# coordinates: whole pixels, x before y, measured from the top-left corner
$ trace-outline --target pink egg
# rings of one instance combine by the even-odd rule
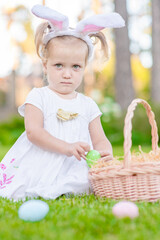
[[[128,217],[132,219],[138,217],[139,215],[139,210],[137,206],[137,205],[132,202],[128,201],[122,201],[118,203],[113,206],[112,211],[114,215],[118,218],[121,218]]]

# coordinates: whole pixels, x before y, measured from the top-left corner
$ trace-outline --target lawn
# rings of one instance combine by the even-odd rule
[[[140,216],[134,220],[126,219],[119,220],[114,217],[112,213],[112,208],[116,201],[97,197],[92,194],[88,196],[71,196],[69,199],[63,196],[55,200],[46,200],[49,206],[50,210],[45,218],[39,222],[31,223],[29,222],[25,222],[18,218],[18,209],[22,203],[21,201],[15,203],[5,199],[0,198],[0,239],[9,240],[41,240],[39,239],[49,240],[53,239],[60,240],[95,240],[93,239],[102,240],[110,239],[109,240],[150,240],[148,239],[157,240],[160,238],[160,203],[137,203],[139,210]],[[122,147],[114,147],[114,155],[123,155],[123,151]],[[0,158],[1,159],[10,147],[1,147]],[[148,151],[150,147],[146,147],[141,149]]]

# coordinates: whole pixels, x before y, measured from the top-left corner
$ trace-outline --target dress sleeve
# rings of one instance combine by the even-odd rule
[[[43,104],[42,97],[38,88],[33,88],[29,93],[26,99],[26,100],[23,105],[19,106],[18,109],[19,114],[24,117],[25,108],[25,104],[27,103],[31,104],[35,106],[43,112]]]
[[[99,108],[95,101],[93,99],[89,98],[89,112],[88,110],[89,116],[89,122],[90,122],[97,117],[102,115],[102,113]]]

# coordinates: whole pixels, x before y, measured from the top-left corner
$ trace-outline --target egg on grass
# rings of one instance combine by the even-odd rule
[[[19,207],[18,214],[19,218],[25,221],[36,222],[42,220],[47,214],[49,210],[49,207],[47,203],[43,201],[39,200],[30,200],[25,202]]]
[[[128,218],[133,219],[139,216],[139,210],[136,204],[132,202],[128,201],[121,201],[114,205],[112,209],[112,213],[118,218],[123,218],[130,217]]]

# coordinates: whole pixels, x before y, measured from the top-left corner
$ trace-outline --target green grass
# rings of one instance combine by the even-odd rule
[[[63,196],[55,200],[46,200],[50,209],[46,217],[39,222],[29,223],[31,222],[25,222],[18,217],[18,210],[22,203],[22,201],[16,202],[12,202],[6,199],[0,198],[0,239],[5,240],[42,240],[40,239],[49,240],[95,240],[144,240],[158,240],[160,237],[160,203],[137,203],[139,210],[140,216],[133,220],[127,219],[122,219],[120,220],[114,217],[112,213],[112,208],[116,201],[97,197],[92,194],[88,196],[71,196],[69,199]],[[114,155],[123,155],[123,151],[122,147],[114,147]],[[0,160],[8,150],[9,147],[1,148],[0,155]],[[143,148],[143,150],[149,151],[150,147]]]
[[[112,208],[116,201],[96,197],[93,195],[88,196],[72,196],[71,198],[67,198],[64,196],[56,200],[52,200],[44,201],[48,203],[50,210],[45,218],[39,222],[25,222],[18,218],[18,209],[23,202],[13,203],[8,200],[0,199],[0,239],[11,240],[26,240],[31,239],[36,240],[43,239],[52,240],[50,239],[63,240],[70,240],[74,239],[79,240],[91,240],[96,239],[107,240],[105,239],[114,240],[135,240],[139,239],[140,240],[159,239],[160,233],[160,207],[159,203],[137,203],[139,210],[140,216],[133,220],[127,219],[122,219],[120,220],[115,218],[112,213]]]
[[[0,162],[10,148],[12,146],[1,146],[0,144]]]

